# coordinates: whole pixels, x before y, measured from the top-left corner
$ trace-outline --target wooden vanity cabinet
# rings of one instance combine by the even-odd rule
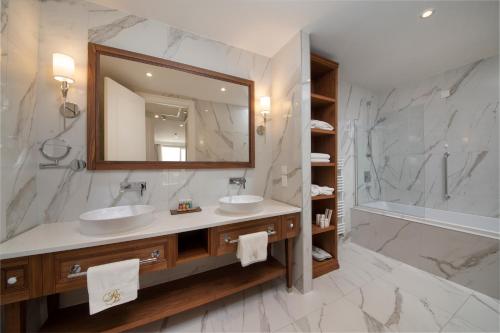
[[[113,244],[31,256],[0,261],[1,273],[1,288],[0,301],[4,311],[4,331],[23,331],[24,301],[29,299],[56,294],[86,287],[86,271],[89,267],[138,257],[141,261],[140,273],[164,270],[194,260],[210,256],[216,256],[236,252],[238,235],[264,231],[269,232],[269,243],[285,240],[285,251],[286,265],[284,266],[269,255],[267,261],[243,268],[238,263],[170,282],[140,290],[138,299],[92,316],[88,315],[88,305],[84,304],[64,309],[55,308],[49,311],[49,318],[42,328],[42,331],[58,332],[77,331],[123,331],[197,307],[279,277],[286,277],[288,288],[292,287],[293,240],[300,232],[300,217],[299,213],[279,216],[191,231],[183,233]]]

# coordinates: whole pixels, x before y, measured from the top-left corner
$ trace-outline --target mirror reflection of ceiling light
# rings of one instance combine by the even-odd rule
[[[435,10],[431,8],[427,8],[429,9],[425,9],[420,15],[420,17],[424,19],[427,18],[431,17],[434,14]]]
[[[153,76],[152,73],[148,72],[146,74],[147,77],[152,77]]]
[[[154,118],[159,118],[159,116],[160,115],[156,114],[155,113]]]
[[[205,109],[204,112],[208,112],[208,109]]]
[[[226,92],[226,88],[224,87],[223,87],[219,90],[222,92]]]

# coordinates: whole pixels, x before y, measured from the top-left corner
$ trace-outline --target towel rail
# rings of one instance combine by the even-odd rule
[[[239,239],[235,239],[233,240],[226,234],[224,237],[224,239],[225,243],[232,244],[238,243]],[[271,236],[276,234],[276,231],[272,229],[268,229],[267,232],[268,236]]]
[[[81,266],[79,264],[75,264],[71,267],[70,272],[66,277],[70,279],[84,276],[88,275],[86,271],[82,272],[81,270]],[[153,263],[159,260],[160,255],[161,255],[159,250],[156,250],[151,253],[151,258],[143,259],[142,258],[139,262],[140,265],[146,264]]]

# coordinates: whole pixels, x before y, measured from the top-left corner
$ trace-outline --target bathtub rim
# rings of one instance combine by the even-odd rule
[[[426,218],[402,213],[394,212],[391,211],[373,207],[368,207],[360,205],[352,207],[352,209],[356,209],[362,211],[383,215],[395,218],[400,218],[406,220],[424,224],[445,229],[471,234],[484,237],[500,240],[500,232],[496,232],[482,229],[465,226],[462,226],[447,222],[430,218]]]

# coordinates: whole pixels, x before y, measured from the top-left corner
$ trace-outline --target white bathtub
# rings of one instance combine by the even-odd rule
[[[421,207],[381,201],[377,201],[364,204],[355,208],[358,209],[400,218],[443,228],[464,232],[496,239],[500,239],[500,219],[496,218],[461,213]]]

